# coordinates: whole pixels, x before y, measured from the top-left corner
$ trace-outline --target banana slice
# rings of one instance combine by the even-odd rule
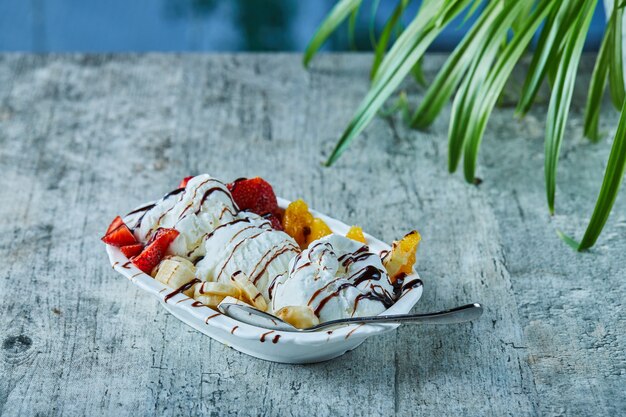
[[[162,261],[159,265],[156,274],[155,279],[160,282],[172,288],[179,288],[193,280],[195,277],[195,268],[192,263],[182,258],[174,257]],[[185,291],[184,294],[191,297],[193,296],[195,290],[193,285],[193,287]]]
[[[223,301],[225,297],[218,295],[207,294],[205,295],[199,295],[195,297],[195,300],[211,308],[216,309],[219,304]]]
[[[252,305],[256,308],[263,311],[267,311],[267,304],[264,298],[253,283],[252,283],[244,273],[240,271],[236,271],[230,278],[232,283],[240,289],[241,295],[240,299]]]
[[[313,310],[308,306],[285,306],[276,312],[275,315],[284,321],[297,328],[301,328],[302,329],[311,327],[319,324],[319,318],[315,315]]]
[[[239,288],[233,284],[218,282],[207,282],[209,281],[196,285],[194,295],[194,299],[212,308],[216,308],[219,303],[226,297],[232,297],[237,298],[241,297],[241,292]]]
[[[196,295],[221,295],[225,297],[228,296],[239,298],[241,294],[241,292],[237,286],[233,284],[221,282],[214,282],[206,281],[198,285],[195,292]]]
[[[193,271],[195,271],[195,265],[190,261],[182,257],[178,256],[176,256],[168,255],[163,258],[162,261],[157,264],[152,271],[150,275],[154,278],[156,277],[161,266],[162,264],[163,266],[164,261],[169,260],[175,261],[183,264]]]

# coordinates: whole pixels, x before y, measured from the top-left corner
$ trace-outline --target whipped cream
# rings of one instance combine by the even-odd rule
[[[275,282],[270,283],[269,294],[272,310],[277,311],[283,307],[301,305],[310,307],[322,322],[336,319],[380,314],[395,302],[394,288],[378,254],[372,253],[366,245],[339,235],[333,234],[317,240],[292,260],[289,269],[289,275],[277,278]]]
[[[272,229],[269,221],[253,213],[243,212],[231,222],[219,227],[206,239],[205,248],[207,255],[197,263],[197,276],[201,279],[207,281],[230,282],[230,276],[239,271],[243,272],[269,303],[268,287],[272,281],[287,276],[290,261],[301,251],[293,238],[283,232]]]
[[[239,212],[226,185],[206,174],[191,178],[185,188],[175,190],[167,194],[159,201],[131,212],[137,218],[128,222],[137,240],[145,244],[160,227],[176,229],[180,234],[172,243],[168,250],[168,254],[181,256],[190,259],[205,255],[204,238],[218,227],[234,220]]]

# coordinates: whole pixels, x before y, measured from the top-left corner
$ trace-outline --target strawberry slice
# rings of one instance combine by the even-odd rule
[[[123,221],[121,217],[120,216],[116,216],[115,218],[109,226],[106,231],[105,235],[107,235],[117,228],[123,224]]]
[[[128,258],[130,258],[139,254],[143,250],[143,246],[140,242],[136,244],[129,245],[125,246],[122,246],[120,249],[124,255]]]
[[[166,253],[167,249],[172,242],[179,234],[178,230],[165,228],[159,228],[150,243],[143,249],[139,255],[130,260],[139,269],[148,274],[158,265]]]
[[[136,244],[137,242],[134,236],[128,227],[122,222],[120,225],[108,233],[100,239],[105,243],[114,246],[119,247]]]
[[[278,214],[278,206],[276,196],[271,185],[260,177],[249,179],[239,179],[232,183],[228,184],[228,188],[232,195],[235,202],[240,209],[250,211],[260,215],[264,215],[269,213],[274,215]]]
[[[262,217],[268,219],[271,223],[273,229],[281,231],[284,231],[284,228],[280,220],[276,215],[272,214],[269,214]]]
[[[185,188],[187,185],[190,179],[194,178],[194,176],[187,176],[179,183],[178,188]]]

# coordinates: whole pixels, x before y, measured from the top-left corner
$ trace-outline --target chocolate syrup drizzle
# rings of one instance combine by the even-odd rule
[[[212,314],[214,315],[208,316],[205,320],[205,324],[208,324],[208,321],[212,319],[221,315],[221,313],[217,312],[219,313]]]
[[[200,280],[196,278],[178,288],[174,291],[168,294],[164,297],[164,302],[166,303],[173,297],[178,294],[182,293],[186,291],[195,285],[195,284],[200,282]]]
[[[373,265],[366,265],[348,277],[340,276],[315,291],[306,304],[312,307],[317,298],[332,285],[338,281],[343,280],[349,281],[340,285],[332,292],[320,300],[314,310],[315,315],[319,317],[321,312],[328,302],[339,295],[344,290],[351,287],[357,287],[364,282],[370,282],[366,292],[360,294],[354,299],[353,313],[357,309],[359,302],[364,299],[380,302],[387,310],[401,297],[403,293],[423,284],[418,278],[405,283],[406,274],[396,277],[392,284],[393,291],[391,293],[377,283],[383,277],[387,277],[387,273]],[[338,258],[338,262],[346,269],[358,262],[367,260],[370,256],[380,256],[370,252],[368,245],[363,245],[354,252],[345,254]],[[311,254],[316,245],[309,249],[308,261],[297,267],[296,266],[301,257],[297,257],[293,265],[291,274],[312,264]],[[320,255],[320,259],[327,251],[333,248],[325,248]],[[325,243],[320,241],[317,245]]]
[[[270,334],[276,332],[272,330],[262,334],[260,337],[260,342],[265,342],[266,336],[268,336]],[[278,341],[278,339],[275,340]],[[275,341],[274,343],[276,343]]]
[[[263,267],[259,272],[255,274],[256,270],[261,264],[261,262],[276,248],[272,248],[265,253],[263,255],[255,266],[250,275],[251,275],[250,280],[256,285],[259,280],[264,274],[271,263],[281,255],[290,251],[297,251],[297,247],[293,244],[287,241],[287,244],[281,247],[273,253],[273,254],[265,263]]]
[[[251,223],[250,218],[241,218],[239,219],[235,219],[232,221],[224,223],[217,227],[211,232],[207,234],[203,237],[203,241],[210,239],[217,231],[225,227],[230,226],[237,223],[243,222],[250,223],[251,225],[242,229],[235,234],[231,239],[231,242],[235,238],[241,233],[248,229],[257,227]],[[196,247],[186,254],[189,259],[197,249]],[[261,228],[267,224],[268,225],[270,224],[269,220],[267,223],[261,223],[258,227]],[[202,256],[194,261],[194,265],[204,257]]]
[[[212,178],[210,178],[199,184],[195,189],[193,197],[191,198],[191,202],[181,213],[178,220],[181,220],[186,215],[188,210],[192,207],[196,197],[196,194],[201,187],[210,181],[218,182],[221,185],[210,188],[205,191],[195,212],[196,216],[201,210],[202,206],[210,195],[214,192],[221,192],[228,197],[235,208],[237,207],[231,195],[222,183]],[[164,195],[158,202],[149,204],[134,210],[127,214],[127,216],[141,212],[144,212],[137,220],[131,229],[133,232],[140,227],[143,220],[146,214],[160,203],[172,196],[185,192],[186,188],[178,188]],[[158,225],[166,214],[170,212],[174,208],[175,204],[174,204],[157,219],[156,224]],[[220,219],[227,210],[230,214],[235,215],[229,207],[225,207],[220,214]]]
[[[125,216],[127,216],[141,212],[143,212],[141,216],[140,216],[132,227],[130,227],[131,231],[135,232],[136,229],[140,227],[144,217],[150,210],[157,206],[160,202],[164,201],[170,197],[177,195],[185,191],[185,188],[178,188],[171,191],[164,195],[158,202],[149,204],[134,210],[130,212]]]
[[[274,277],[268,288],[268,296],[271,301],[273,298],[273,292],[275,288],[275,286],[279,278],[284,276],[284,272],[283,274],[280,274]]]
[[[235,245],[232,249],[232,250],[230,254],[224,263],[221,270],[220,271],[217,275],[215,279],[215,281],[219,281],[220,276],[221,276],[224,271],[227,264],[229,263],[237,249],[245,242],[250,239],[257,237],[263,233],[263,231],[262,231],[258,233],[247,237],[242,240]],[[237,271],[240,272],[242,271]]]

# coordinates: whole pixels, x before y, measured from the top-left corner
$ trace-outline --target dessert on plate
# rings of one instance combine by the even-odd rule
[[[419,284],[419,280],[405,282],[405,277],[412,273],[420,235],[415,230],[393,243],[391,251],[380,253],[371,252],[361,227],[354,226],[344,235],[334,233],[322,219],[314,217],[303,200],[297,200],[289,204],[285,210],[279,209],[273,187],[261,178],[239,179],[227,184],[205,174],[186,178],[175,189],[154,202],[143,205],[123,217],[115,217],[102,240],[107,244],[117,247],[139,269],[172,289],[172,294],[182,293],[196,301],[191,305],[215,308],[226,297],[234,297],[259,309],[273,314],[297,327],[301,328],[336,319],[380,314],[395,303],[405,291]]]

